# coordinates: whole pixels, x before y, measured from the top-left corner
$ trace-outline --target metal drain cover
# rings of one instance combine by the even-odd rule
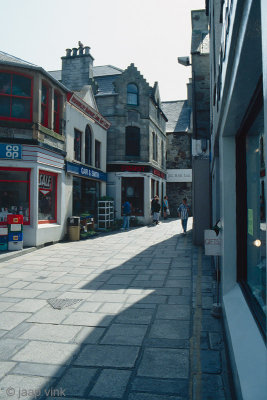
[[[55,309],[61,310],[62,309],[70,306],[82,301],[82,299],[60,299],[54,298],[52,299],[48,299],[47,302]]]

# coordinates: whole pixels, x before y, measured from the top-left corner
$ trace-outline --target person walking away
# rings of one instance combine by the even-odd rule
[[[153,216],[153,224],[154,222],[157,226],[159,224],[160,210],[161,209],[158,196],[154,196],[154,200],[153,198],[151,205],[151,209]]]
[[[186,234],[188,218],[189,214],[189,207],[187,203],[187,199],[185,198],[183,198],[183,200],[179,207],[178,208],[178,217],[182,218],[181,219],[182,226],[184,234]]]
[[[130,220],[131,210],[131,206],[127,199],[126,200],[123,205],[123,225],[122,230],[129,230]]]
[[[166,196],[164,196],[163,203],[163,215],[165,221],[168,218],[169,212],[168,197]]]

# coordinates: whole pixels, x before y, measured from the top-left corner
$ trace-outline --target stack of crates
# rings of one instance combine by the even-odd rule
[[[8,216],[7,214],[8,235],[8,250],[10,251],[23,249],[23,216],[21,215],[15,215],[9,214]]]
[[[8,229],[7,225],[2,225],[1,223],[0,228],[0,251],[6,251],[8,248]]]

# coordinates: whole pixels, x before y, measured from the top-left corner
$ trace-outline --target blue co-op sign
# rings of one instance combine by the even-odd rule
[[[22,159],[22,146],[17,144],[8,144],[0,143],[0,159]]]

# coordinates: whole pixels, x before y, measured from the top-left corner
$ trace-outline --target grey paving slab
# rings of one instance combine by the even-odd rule
[[[110,344],[131,345],[141,345],[147,330],[147,325],[117,324],[112,324],[105,335],[101,341],[102,344]]]
[[[220,353],[219,351],[211,350],[202,350],[201,353],[201,361],[202,369],[203,373],[207,373],[220,374],[222,369],[221,358]]]
[[[98,312],[108,314],[115,314],[119,313],[119,312],[122,308],[122,304],[116,303],[105,303],[103,304],[102,304],[98,311]]]
[[[156,320],[153,324],[150,332],[149,337],[154,338],[179,339],[188,339],[190,335],[189,325],[189,321],[171,320],[166,320],[160,319],[162,320]]]
[[[74,312],[68,317],[63,321],[63,324],[71,325],[86,326],[93,326],[104,327],[109,326],[113,319],[113,315],[107,315],[99,313],[84,312],[76,311],[78,312]]]
[[[79,311],[83,311],[94,312],[98,310],[103,303],[99,302],[95,302],[83,301],[83,303],[78,305],[77,310]]]
[[[142,309],[142,311],[139,309],[130,308],[125,310],[116,317],[114,321],[115,323],[136,324],[149,324],[151,321],[153,313],[153,309]]]
[[[144,393],[130,393],[128,400],[185,400],[185,398],[183,398],[180,396],[169,396],[165,394],[163,395],[152,394]]]
[[[0,302],[0,312],[4,311],[9,308],[13,305],[15,304],[11,302]]]
[[[63,373],[66,367],[64,366],[46,364],[42,364],[25,362],[20,362],[18,363],[11,363],[15,365],[15,366],[12,370],[12,374],[18,375],[31,376],[36,376],[49,377],[56,378],[62,376]]]
[[[1,380],[3,376],[7,374],[10,370],[14,368],[16,364],[15,362],[3,361],[1,361],[0,366],[0,380]]]
[[[171,378],[175,379],[182,378],[188,378],[189,370],[189,354],[188,350],[183,349],[151,348],[145,348],[143,356],[139,367],[137,373],[138,376],[144,376],[158,378]]]
[[[173,319],[190,320],[191,314],[191,310],[189,305],[176,305],[164,304],[158,306],[158,309],[156,314],[156,318],[159,319]]]
[[[78,334],[76,336],[73,340],[74,343],[87,344],[94,344],[98,343],[100,339],[103,335],[106,329],[105,328],[95,327],[82,327]]]
[[[104,369],[101,373],[99,377],[90,394],[90,395],[95,396],[102,398],[106,398],[110,399],[115,398],[122,398],[126,389],[127,384],[131,374],[131,371],[121,370]]]
[[[39,310],[46,305],[47,305],[47,302],[45,300],[35,299],[24,299],[18,303],[14,304],[13,304],[10,306],[8,311],[12,311],[31,312],[35,312]],[[0,305],[1,307],[1,303]]]
[[[9,290],[3,294],[2,295],[3,299],[5,297],[17,298],[21,299],[26,298],[34,298],[38,296],[43,292],[39,290],[35,290],[17,289],[11,289]]]
[[[35,399],[41,396],[41,395],[45,395],[45,391],[49,392],[50,386],[52,386],[54,381],[49,380],[44,377],[27,376],[15,375],[8,375],[2,379],[0,386],[0,399],[6,399],[10,398],[21,399],[19,398]]]
[[[72,360],[72,359],[79,350],[79,346],[75,344],[52,343],[46,342],[37,341],[33,341],[29,343],[21,350],[15,355],[12,358],[13,361],[19,361],[36,363],[47,364],[69,364]]]
[[[22,313],[5,311],[1,313],[0,324],[0,329],[9,330],[10,330],[17,326],[18,325],[23,321],[30,317],[32,315],[29,313]]]
[[[146,392],[162,394],[176,394],[182,396],[182,398],[187,399],[189,398],[188,391],[188,379],[168,379],[152,378],[136,377],[132,382],[131,386],[131,390],[139,392]]]
[[[27,344],[27,341],[23,340],[16,339],[10,338],[2,338],[0,342],[0,360],[8,360],[17,352]]]
[[[127,368],[132,368],[135,362],[139,351],[139,347],[133,346],[127,346],[105,345],[86,345],[85,347],[74,362],[75,365],[82,366],[116,367]]]
[[[66,372],[55,388],[56,389],[63,389],[65,396],[81,396],[85,395],[88,387],[93,378],[97,371],[96,369],[83,368],[71,367]]]
[[[27,322],[46,323],[60,324],[65,318],[73,312],[73,310],[68,308],[67,308],[60,310],[53,309],[53,308],[49,306],[45,306],[45,307],[38,311],[27,320]]]
[[[19,337],[22,339],[36,340],[67,343],[71,341],[79,332],[81,328],[80,327],[49,324],[36,324]]]

